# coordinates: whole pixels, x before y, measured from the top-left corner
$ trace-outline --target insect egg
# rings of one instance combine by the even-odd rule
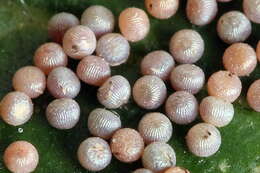
[[[260,40],[257,45],[256,52],[257,58],[259,62],[260,60]]]
[[[190,173],[187,169],[179,167],[172,167],[168,169],[163,173]]]
[[[175,64],[173,57],[168,53],[167,52],[162,50],[157,50],[159,51],[154,51],[146,55],[143,59],[141,63],[141,73],[144,75],[154,75],[162,79],[163,80],[167,80],[169,77],[170,73],[173,68]]]
[[[139,133],[136,130],[128,128],[124,128],[117,131],[116,131],[112,137],[110,145],[113,155],[119,160],[126,163],[134,162],[140,158],[143,152],[144,148],[144,143],[143,139]]]
[[[55,43],[49,42],[51,43],[46,43],[40,46],[36,51],[34,57],[34,64],[39,68],[47,75],[51,72],[54,68],[62,66],[67,66],[68,60],[67,56],[60,45]]]
[[[207,157],[211,156],[216,153],[219,149],[221,144],[221,136],[219,131],[217,128],[210,124],[204,123],[199,123],[191,128],[188,132],[187,136],[186,137],[186,142],[189,149],[193,154],[199,157]]]
[[[219,2],[231,2],[233,0],[216,0]]]
[[[50,93],[56,98],[75,98],[78,94],[80,90],[81,85],[79,80],[74,72],[68,68],[64,67],[59,67],[52,70],[47,79],[47,87]]]
[[[10,125],[17,126],[21,125],[27,122],[31,117],[33,113],[33,104],[30,98],[25,94],[21,92],[15,91],[17,92],[11,92],[6,95],[2,100],[0,104],[0,113],[3,120],[4,121],[8,124]]]
[[[200,104],[200,113],[202,120],[217,127],[221,127],[225,126],[229,124],[233,118],[234,114],[234,109],[232,104],[228,102],[217,97],[211,96],[207,96],[209,97],[204,98]]]
[[[218,97],[222,99],[232,103],[233,102],[238,98],[241,92],[242,88],[242,84],[240,80],[237,76],[233,74],[228,71],[220,71],[213,73],[209,78],[207,83],[207,87],[208,93],[209,95]]]
[[[97,5],[93,5],[95,6],[91,6],[84,11],[81,17],[81,24],[84,25],[88,26],[95,34],[97,38],[105,34],[113,31],[114,30],[115,20],[113,13],[110,10],[103,6]]]
[[[80,163],[84,168],[90,171],[100,171],[107,167],[110,163],[111,162],[112,154],[109,145],[106,141],[101,138],[97,137],[91,137],[89,138],[88,138],[81,143],[78,149],[77,155]]]
[[[188,92],[184,91],[178,91],[169,96],[169,97],[166,102],[165,108],[167,116],[174,122],[178,124],[188,124],[195,120],[198,114],[198,104],[197,100],[193,95]]]
[[[92,56],[87,56],[81,60],[77,67],[77,75],[80,79],[86,83],[91,85],[98,86],[102,85],[110,76],[111,74],[111,70],[109,64],[104,60],[100,57],[91,55]]]
[[[204,52],[204,41],[200,35],[199,33],[194,30],[188,29],[184,29],[175,33],[172,37],[170,43],[170,51],[176,61],[180,63],[184,63],[186,64],[190,63],[194,63],[198,61],[202,56]]]
[[[151,173],[153,172],[148,169],[142,168],[140,168],[136,170],[132,173]]]
[[[160,172],[170,167],[175,166],[176,162],[176,157],[175,152],[171,146],[170,145],[163,142],[154,142],[150,144],[145,148],[145,149],[142,156],[142,162],[144,167],[154,172]]]
[[[173,131],[171,122],[170,121],[164,114],[157,112],[153,112],[155,113],[149,113],[144,116],[139,123],[138,128],[139,133],[140,133],[144,140],[146,144],[157,141],[164,142],[168,142],[172,135],[172,131]]]
[[[210,23],[215,17],[217,13],[218,9],[216,0],[188,0],[187,3],[186,10],[187,16],[191,23],[195,25],[202,26]]]
[[[225,68],[232,73],[233,73],[239,76],[249,76],[249,75],[256,67],[257,63],[257,59],[255,50],[249,45],[245,43],[236,43],[234,44],[233,44],[226,49],[223,56],[223,63]]]
[[[132,42],[136,42],[144,39],[148,33],[150,29],[150,24],[149,19],[146,13],[142,9],[136,8],[132,7],[134,8],[128,8],[121,12],[119,18],[119,27],[122,34],[126,39]]]
[[[150,14],[156,18],[161,19],[167,19],[171,17],[177,12],[179,5],[179,0],[145,0],[145,5],[147,10]]]
[[[99,102],[107,108],[111,109],[115,109],[127,103],[130,97],[131,93],[131,87],[127,79],[122,76],[118,75],[110,77],[108,80],[107,79],[99,89],[98,88],[97,97],[99,101]]]
[[[5,165],[11,172],[16,173],[29,173],[33,172],[36,168],[38,164],[39,160],[39,157],[37,149],[30,143],[25,141],[17,141],[15,142],[14,142],[7,147],[4,153],[3,158]]]
[[[32,98],[36,98],[44,93],[44,91],[46,87],[46,79],[45,75],[39,68],[32,66],[25,66],[27,67],[20,68],[15,74],[12,81],[14,89],[17,91],[23,92]]]
[[[166,99],[167,91],[166,87],[164,83],[161,79],[156,76],[148,75],[142,77],[136,81],[133,87],[133,97],[136,103],[141,107],[145,109],[156,109],[162,105]]]
[[[246,40],[249,36],[251,34],[251,30],[252,30],[250,21],[247,18],[244,14],[238,11],[230,11],[221,16],[219,20],[218,19],[217,30],[218,34],[221,39],[225,42],[229,44],[231,44],[237,42],[242,42]]]
[[[111,137],[115,131],[121,128],[121,121],[119,115],[105,109],[97,108],[90,113],[88,119],[88,128],[91,134],[102,138],[107,139],[111,138]]]
[[[202,69],[199,67],[193,64],[182,64],[173,69],[173,70],[171,73],[170,79],[172,87],[176,90],[178,91],[181,90],[187,91],[193,94],[195,94],[199,92],[202,88],[204,84],[205,80],[205,75]]]
[[[79,25],[79,21],[77,17],[74,15],[70,13],[64,12],[60,12],[62,13],[58,13],[51,17],[51,18],[48,23],[48,33],[51,39],[56,42],[61,43],[64,35],[67,30],[72,27]]]
[[[253,82],[249,88],[247,94],[247,101],[250,107],[255,110],[255,111],[260,112],[260,80],[257,80]]]
[[[259,8],[260,0],[243,0],[243,10],[245,14],[251,21],[256,23],[259,24],[260,22],[260,17]]]
[[[130,46],[128,42],[121,34],[113,33],[109,33],[104,35],[98,40],[97,45],[96,51],[97,55],[103,58],[112,66],[117,66],[121,64],[126,62],[129,56],[130,52]]]
[[[95,35],[92,30],[87,27],[88,26],[79,25],[69,29],[65,34],[63,40],[63,48],[66,54],[72,58],[77,59],[81,59],[88,55],[90,55],[95,51],[96,45],[96,39]]]
[[[46,110],[46,115],[47,119],[51,126],[52,126],[58,129],[70,129],[74,127],[77,123],[79,121],[80,113],[80,108],[77,102],[69,98],[64,98],[60,99],[57,99],[51,102],[48,106]]]

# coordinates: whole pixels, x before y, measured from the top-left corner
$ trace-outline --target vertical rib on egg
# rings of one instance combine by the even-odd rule
[[[116,66],[121,65],[121,64],[126,62],[129,56],[130,52],[130,46],[128,42],[121,34],[113,33],[109,33],[104,35],[98,40],[97,45],[96,51],[97,55],[103,58],[112,66]]]
[[[95,136],[102,137],[100,138],[108,139],[112,136],[114,132],[120,128],[121,128],[121,121],[119,115],[105,109],[97,108],[90,113],[88,119],[88,128],[91,134]]]
[[[246,15],[251,21],[256,23],[259,24],[260,22],[260,14],[259,12],[260,0],[243,0],[243,10]]]
[[[106,81],[98,90],[97,95],[99,102],[107,108],[111,109],[115,109],[127,103],[130,97],[131,93],[131,87],[127,79],[122,76],[118,75],[114,76],[113,76],[107,80]]]
[[[136,103],[141,107],[145,109],[156,109],[162,105],[166,99],[167,91],[166,87],[164,83],[161,79],[156,76],[148,75],[142,77],[136,81],[133,87],[133,97]]]
[[[260,112],[260,80],[257,80],[253,82],[250,86],[247,92],[247,101],[250,107],[254,110],[258,112]]]
[[[207,157],[211,156],[216,153],[219,149],[221,144],[221,135],[217,128],[210,124],[204,123],[199,123],[191,128],[188,132],[187,136],[186,137],[186,142],[189,149],[193,154],[199,157]]]

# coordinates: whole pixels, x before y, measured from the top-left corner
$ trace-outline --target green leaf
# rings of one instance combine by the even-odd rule
[[[135,6],[144,9],[143,0],[30,0],[0,0],[0,96],[1,98],[8,92],[12,90],[12,76],[17,69],[23,66],[32,64],[32,60],[35,49],[43,43],[48,41],[46,26],[49,18],[55,13],[63,11],[71,12],[75,14],[79,17],[86,7],[96,4],[103,5],[112,10],[117,17],[124,8]],[[169,143],[175,149],[177,156],[177,165],[188,168],[193,173],[260,173],[260,113],[257,113],[248,107],[245,98],[246,91],[250,84],[256,79],[260,78],[260,68],[258,67],[250,76],[242,79],[244,88],[242,96],[235,103],[235,116],[231,124],[226,127],[220,129],[222,137],[222,145],[219,152],[209,158],[199,158],[188,152],[184,138],[187,131],[192,125],[186,126],[182,126],[174,125],[174,135]],[[40,155],[40,162],[35,172],[38,173],[79,173],[88,172],[81,167],[78,162],[76,156],[77,146],[90,135],[87,129],[87,117],[90,111],[97,107],[102,107],[95,98],[96,88],[83,84],[82,90],[80,94],[76,99],[80,104],[82,111],[80,121],[76,127],[71,130],[61,131],[53,128],[49,126],[44,115],[46,106],[53,98],[47,93],[34,101],[35,108],[35,112],[32,119],[24,125],[17,127],[9,126],[0,120],[0,154],[2,156],[5,149],[9,144],[17,140],[27,140],[36,146]],[[206,50],[202,59],[197,63],[205,72],[207,77],[214,72],[223,68],[221,60],[223,52],[228,45],[224,44],[218,37],[216,31],[216,20],[209,25],[202,27],[198,27],[190,24],[185,17],[185,8],[186,0],[181,0],[181,6],[177,14],[169,20],[157,20],[150,16],[151,26],[151,30],[148,36],[145,40],[131,45],[132,47],[131,56],[128,63],[119,67],[113,68],[113,74],[121,74],[129,79],[132,85],[139,76],[139,63],[144,55],[153,50],[161,49],[168,50],[168,45],[171,35],[177,31],[184,28],[191,28],[196,30],[201,34],[205,41],[206,45]],[[127,105],[116,111],[120,114],[123,121],[123,126],[136,128],[139,120],[147,111],[138,108],[132,99]],[[112,164],[103,171],[105,173],[116,173],[129,172],[142,166],[140,161],[132,164],[125,164],[113,159]],[[226,11],[242,9],[241,0],[234,0],[231,3],[219,4],[219,13],[217,18]],[[255,48],[260,36],[260,25],[253,24],[253,33],[247,42]],[[0,172],[5,173],[9,172],[4,165],[2,157],[0,157]],[[207,95],[205,89],[196,96],[200,99]],[[71,68],[75,69],[77,62],[71,60]],[[169,94],[174,92],[169,88]],[[162,107],[159,111],[164,111]]]

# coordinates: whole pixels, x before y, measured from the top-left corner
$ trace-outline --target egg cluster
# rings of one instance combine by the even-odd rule
[[[84,11],[80,20],[72,14],[63,12],[56,14],[49,20],[48,29],[49,36],[53,41],[42,45],[35,51],[34,60],[34,66],[27,66],[20,69],[13,75],[13,87],[15,91],[8,93],[2,100],[0,106],[0,113],[3,121],[13,126],[19,126],[29,121],[33,113],[33,105],[32,100],[42,95],[47,87],[49,93],[55,98],[46,108],[46,119],[52,127],[59,129],[71,129],[77,124],[80,118],[80,107],[74,98],[80,93],[82,82],[97,87],[97,99],[104,108],[96,108],[89,113],[87,125],[90,133],[95,137],[89,137],[80,144],[77,154],[79,163],[86,169],[92,171],[99,171],[105,169],[110,163],[113,156],[121,162],[131,163],[141,159],[144,168],[137,169],[133,173],[150,173],[154,172],[175,173],[189,173],[186,169],[176,166],[176,155],[174,149],[167,142],[172,138],[174,124],[184,125],[194,122],[199,116],[203,122],[194,125],[188,132],[185,138],[187,146],[191,153],[199,157],[208,157],[214,155],[219,149],[221,145],[221,135],[218,128],[228,125],[234,117],[234,108],[232,103],[240,96],[242,89],[242,84],[239,77],[248,76],[256,68],[257,62],[260,58],[260,42],[256,51],[249,45],[244,42],[252,32],[251,22],[260,23],[259,0],[243,0],[244,13],[237,11],[229,11],[219,18],[217,25],[217,32],[221,40],[230,45],[223,54],[223,63],[225,70],[221,70],[214,73],[207,80],[202,68],[194,64],[201,59],[206,48],[203,38],[198,32],[192,29],[182,29],[173,34],[169,43],[169,52],[162,50],[155,50],[147,54],[141,61],[140,68],[142,76],[136,81],[132,87],[127,79],[119,74],[111,76],[111,68],[127,62],[131,53],[131,43],[141,41],[148,35],[150,28],[149,18],[144,10],[133,7],[124,10],[119,14],[118,24],[121,33],[114,33],[114,28],[116,24],[114,15],[108,8],[98,5],[91,6]],[[37,149],[31,144],[25,141],[17,141],[8,146],[3,156],[5,164],[9,170],[15,173],[21,172],[26,173],[32,172],[37,166],[39,159]],[[218,9],[217,0],[187,0],[186,12],[188,20],[195,25],[202,26],[210,23],[217,15]],[[151,111],[143,116],[138,125],[137,130],[123,127],[119,114],[110,109],[117,109],[128,103],[131,95],[136,104],[143,109]],[[171,17],[177,12],[179,5],[179,0],[145,0],[145,6],[149,14],[158,19],[167,19]],[[260,80],[256,80],[250,87],[247,94],[248,103],[255,111],[260,112]],[[205,83],[209,95],[199,103],[195,95],[203,89]],[[68,68],[68,57],[79,61],[75,72]],[[171,86],[175,92],[169,94],[166,86]],[[156,112],[164,104],[164,113]],[[218,0],[218,2],[228,2],[232,0]]]

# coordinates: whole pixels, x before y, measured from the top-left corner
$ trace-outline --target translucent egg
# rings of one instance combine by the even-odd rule
[[[100,171],[106,168],[110,163],[112,158],[112,154],[108,143],[104,140],[102,138],[96,137],[90,137],[83,141],[80,145],[77,152],[78,159],[81,165],[82,166],[86,169],[90,171]]]
[[[231,44],[237,42],[242,42],[246,40],[249,36],[251,34],[251,30],[252,30],[250,21],[247,18],[244,14],[238,11],[230,11],[221,16],[219,20],[218,19],[217,30],[218,34],[221,39],[225,42],[229,44]]]
[[[54,68],[62,66],[67,66],[68,60],[67,56],[63,50],[63,48],[58,44],[50,42],[51,43],[46,43],[40,46],[36,51],[34,57],[34,64],[39,68],[47,75],[51,72]]]
[[[194,121],[196,118],[198,114],[198,104],[197,100],[193,95],[188,92],[184,91],[178,91],[169,96],[169,97],[166,102],[165,108],[166,112],[166,114],[171,120],[177,124],[188,124]]]
[[[121,34],[113,33],[109,33],[104,35],[98,40],[97,45],[96,51],[97,55],[103,58],[112,66],[116,66],[121,65],[121,64],[126,62],[129,56],[130,52],[130,46],[128,42]]]
[[[13,88],[17,91],[23,92],[24,93],[30,97],[32,98],[36,98],[43,94],[46,87],[46,79],[45,75],[39,68],[32,66],[27,66],[19,69],[14,75],[12,80],[13,86]]]
[[[190,173],[187,169],[179,167],[172,167],[168,169],[163,173]]]
[[[161,172],[165,170],[170,167],[175,166],[176,162],[176,157],[175,152],[171,146],[170,145],[163,142],[154,142],[145,147],[142,157],[142,162],[144,167],[156,173],[159,172]]]
[[[145,0],[145,5],[147,10],[150,14],[156,18],[161,19],[167,19],[171,17],[177,12],[179,5],[179,0]]]
[[[253,22],[259,24],[260,22],[260,11],[259,13],[260,0],[243,0],[243,10],[246,16]]]
[[[99,86],[103,84],[110,76],[111,74],[111,70],[109,64],[100,57],[91,55],[93,56],[87,56],[81,60],[77,67],[77,75],[81,80],[90,85]]]
[[[74,15],[70,13],[64,12],[60,12],[62,13],[58,13],[51,17],[51,18],[48,23],[48,32],[49,36],[52,40],[56,42],[61,43],[64,35],[67,30],[72,27],[79,25],[79,21],[77,17]]]
[[[111,138],[111,137],[115,131],[121,128],[121,121],[119,115],[116,114],[110,111],[105,109],[98,108],[96,109],[95,109],[89,114],[88,119],[88,128],[91,134],[102,138],[107,139]]]
[[[122,162],[129,163],[133,162],[139,159],[141,156],[143,152],[144,148],[144,143],[143,139],[139,133],[136,130],[128,128],[124,128],[117,131],[116,131],[112,137],[110,145],[111,149],[112,152],[115,157]]]
[[[17,92],[11,92],[6,95],[5,95],[0,104],[0,113],[3,120],[5,122],[10,125],[17,126],[21,125],[27,122],[31,117],[33,113],[33,104],[30,98],[25,94],[21,92],[15,91]]]
[[[172,37],[170,43],[170,51],[176,61],[180,63],[187,64],[194,63],[198,61],[202,56],[204,52],[204,41],[199,33],[194,30],[188,29],[184,29],[175,33]]]
[[[202,69],[199,67],[193,64],[183,64],[174,68],[172,72],[171,73],[170,79],[172,87],[176,90],[179,91],[181,90],[191,92],[189,93],[195,94],[199,92],[202,88],[204,84],[205,80],[205,75]]]
[[[175,64],[173,57],[168,53],[165,51],[161,50],[157,50],[149,53],[144,57],[141,63],[141,73],[144,75],[154,75],[162,79],[162,80],[166,80],[168,79],[173,68]]]
[[[129,99],[131,94],[131,87],[127,79],[122,76],[118,75],[111,77],[103,83],[103,85],[99,88],[97,93],[97,97],[100,103],[107,108],[111,109],[115,109],[120,107],[128,102]]]
[[[189,0],[187,1],[186,12],[187,16],[191,23],[195,25],[201,26],[209,24],[216,16],[218,9],[216,0]]]
[[[86,26],[80,25],[79,25],[69,29],[65,34],[63,40],[63,48],[66,54],[69,56],[74,59],[81,59],[85,57],[86,56],[90,55],[95,51],[96,47],[96,38],[94,33],[91,29]]]
[[[247,92],[247,101],[250,107],[255,110],[255,111],[260,112],[260,80],[257,80],[253,82],[250,86]]]
[[[148,75],[147,75],[138,79],[135,83],[133,87],[133,97],[136,103],[141,107],[145,109],[156,109],[161,106],[164,102],[166,98],[167,93],[167,89],[164,83],[161,79],[156,76]]]
[[[94,5],[92,6],[91,6],[84,11],[81,17],[81,25],[85,25],[89,27],[95,34],[97,38],[105,34],[113,31],[114,30],[115,20],[113,13],[110,10],[103,6],[99,5]]]
[[[149,32],[150,28],[150,24],[149,19],[146,13],[142,9],[136,8],[132,7],[134,8],[128,8],[124,10],[120,13],[119,20],[119,27],[122,34],[126,39],[132,42],[137,42],[144,39],[147,35]]]
[[[58,129],[70,129],[74,127],[77,123],[79,121],[80,115],[80,108],[77,102],[76,101],[69,98],[64,98],[60,99],[57,99],[51,102],[48,106],[46,110],[46,116],[48,121],[50,125]]]
[[[143,138],[146,144],[157,141],[162,142],[168,142],[170,139],[171,138],[173,129],[172,130],[172,125],[169,119],[163,114],[158,112],[153,112],[155,113],[147,113],[140,121],[138,126],[138,130],[141,135]]]
[[[233,118],[234,114],[234,109],[232,104],[231,103],[221,99],[217,97],[211,96],[207,96],[209,97],[205,97],[200,104],[200,115],[203,121],[207,123],[211,124],[217,127],[221,127],[225,126],[229,124]]]
[[[47,87],[50,93],[56,98],[75,98],[78,94],[80,90],[81,85],[79,80],[74,72],[68,68],[64,67],[59,67],[52,70],[47,79]]]
[[[256,68],[257,62],[257,58],[255,50],[249,45],[245,43],[237,43],[233,44],[226,49],[223,56],[223,62],[225,69],[226,69],[232,73],[233,73],[239,76],[249,76],[252,71]]]
[[[238,98],[241,92],[242,88],[242,84],[239,78],[235,75],[227,71],[220,71],[213,73],[209,78],[207,83],[207,87],[208,93],[209,95],[218,97],[222,99],[232,103],[233,102]]]
[[[208,157],[213,155],[219,150],[221,143],[221,135],[218,129],[212,125],[211,124],[203,123],[199,123],[191,128],[188,132],[188,133],[186,137],[186,142],[189,149],[193,154],[199,157]]]
[[[153,172],[148,169],[142,168],[138,168],[140,169],[136,169],[133,173],[151,173]]]

